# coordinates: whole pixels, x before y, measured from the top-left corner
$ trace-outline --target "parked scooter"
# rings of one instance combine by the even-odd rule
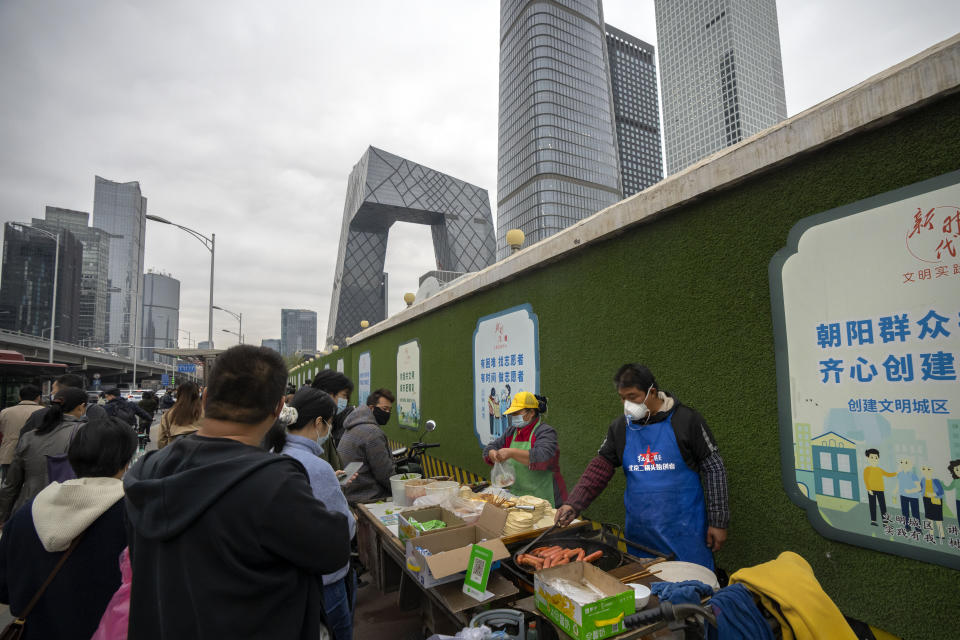
[[[406,473],[415,473],[422,474],[422,466],[421,457],[425,450],[429,448],[439,447],[440,443],[426,443],[422,441],[426,434],[436,430],[437,426],[434,420],[427,420],[420,432],[418,432],[417,441],[405,447],[402,447],[391,452],[394,458],[396,471],[394,472],[399,474]]]

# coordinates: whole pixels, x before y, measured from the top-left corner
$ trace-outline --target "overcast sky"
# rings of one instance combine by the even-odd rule
[[[280,336],[281,307],[314,309],[318,314],[319,347],[323,344],[348,174],[370,144],[488,189],[493,204],[496,198],[499,2],[492,0],[358,0],[348,3],[301,0],[136,1],[0,0],[0,221],[30,221],[50,205],[92,212],[94,175],[117,181],[139,181],[150,212],[217,237],[215,304],[243,313],[247,343]],[[876,1],[780,0],[778,8],[788,114],[793,115],[953,35],[960,26],[960,3],[953,0]],[[181,325],[196,340],[206,339],[209,254],[200,243],[175,228],[148,223],[145,265],[181,279]],[[397,225],[390,237],[386,269],[390,275],[390,312],[399,311],[405,291],[416,291],[418,275],[435,267],[428,227]],[[605,0],[606,22],[656,45],[653,0]],[[235,343],[236,320],[215,311],[215,342],[220,347]]]

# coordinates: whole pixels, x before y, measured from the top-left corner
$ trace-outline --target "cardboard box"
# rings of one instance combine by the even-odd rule
[[[535,598],[538,609],[573,638],[580,640],[600,640],[624,632],[623,619],[635,612],[635,602],[633,590],[603,571],[588,563],[578,562],[537,571],[534,576]],[[561,577],[576,583],[585,580],[599,589],[608,596],[586,605],[579,605],[546,583]]]
[[[465,526],[466,522],[450,511],[437,506],[405,510],[398,515],[398,536],[401,541]],[[414,526],[409,521],[410,517],[421,523],[433,520],[441,520],[447,525],[443,528],[429,531],[422,531]]]
[[[430,535],[406,539],[406,564],[408,570],[420,584],[428,588],[464,579],[468,565],[472,544],[479,544],[493,551],[494,568],[499,567],[499,561],[510,556],[500,537],[507,515],[506,511],[491,505],[486,505],[475,524],[451,529],[442,529],[434,532]]]

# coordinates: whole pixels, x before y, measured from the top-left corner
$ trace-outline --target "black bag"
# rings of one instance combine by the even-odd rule
[[[137,427],[137,416],[132,404],[122,398],[105,404],[105,408],[108,414],[123,421],[132,427]]]

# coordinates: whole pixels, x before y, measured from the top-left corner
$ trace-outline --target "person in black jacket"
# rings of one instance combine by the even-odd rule
[[[123,398],[119,389],[114,387],[104,391],[104,395],[106,403],[103,407],[107,414],[112,417],[116,417],[127,423],[132,427],[137,428],[138,418],[145,421],[149,424],[152,420],[153,416],[145,411],[139,406]]]
[[[77,545],[26,619],[23,639],[60,640],[87,640],[92,636],[108,603],[121,582],[118,559],[127,542],[124,514],[122,476],[136,449],[136,437],[126,424],[111,418],[102,418],[86,424],[78,430],[68,449],[68,459],[78,477],[61,483],[53,482],[16,512],[5,526],[0,541],[0,602],[9,603],[12,615],[22,615],[27,606],[73,541],[79,537]]]
[[[344,421],[356,407],[348,405],[349,399],[354,389],[354,383],[341,372],[326,369],[318,372],[312,384],[313,388],[327,392],[337,403],[337,412],[334,418],[331,436],[334,446],[338,446],[344,432]]]
[[[318,638],[323,620],[322,575],[338,570],[350,560],[349,524],[343,515],[329,510],[313,496],[303,465],[291,457],[271,453],[257,447],[282,411],[287,372],[282,358],[271,349],[240,345],[218,355],[204,394],[204,415],[199,432],[143,457],[125,476],[132,573],[129,640],[180,640],[219,638],[276,638],[310,640]]]

